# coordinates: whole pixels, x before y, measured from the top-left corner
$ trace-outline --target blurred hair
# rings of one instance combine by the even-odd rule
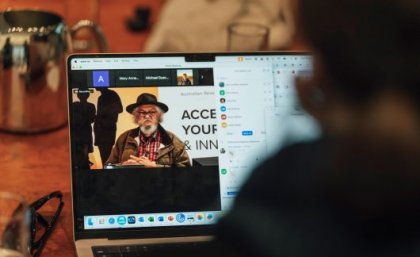
[[[330,78],[334,89],[343,96],[353,102],[366,100],[379,92],[390,89],[399,91],[411,97],[420,107],[420,0],[325,0],[321,1],[307,0],[299,0],[299,16],[297,21],[305,41],[311,45],[320,55]]]

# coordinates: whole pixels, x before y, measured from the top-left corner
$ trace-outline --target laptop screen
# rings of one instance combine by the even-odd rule
[[[316,137],[319,133],[316,123],[303,112],[296,99],[294,83],[295,76],[310,76],[312,68],[311,56],[301,53],[276,53],[250,54],[215,54],[103,55],[73,55],[68,59],[69,112],[75,231],[93,231],[143,229],[159,227],[200,226],[212,225],[229,209],[241,186],[254,167],[270,156],[282,145]]]

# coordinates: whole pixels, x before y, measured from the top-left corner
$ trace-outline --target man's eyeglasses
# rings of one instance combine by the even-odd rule
[[[31,256],[36,257],[40,256],[41,252],[44,247],[47,240],[55,227],[56,223],[64,205],[62,192],[58,191],[55,191],[35,201],[29,205],[29,211],[31,219],[31,223],[30,232],[31,235],[30,240],[29,252]]]
[[[145,112],[143,111],[138,111],[134,112],[137,113],[135,114],[143,118],[147,116],[151,117],[155,117],[156,116],[158,112],[156,111]]]

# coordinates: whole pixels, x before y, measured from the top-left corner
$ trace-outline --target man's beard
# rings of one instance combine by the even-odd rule
[[[141,132],[146,136],[149,136],[153,134],[157,129],[157,125],[144,125],[140,126],[140,128]]]

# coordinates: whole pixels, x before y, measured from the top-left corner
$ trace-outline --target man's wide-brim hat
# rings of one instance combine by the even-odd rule
[[[163,103],[157,101],[157,99],[155,95],[147,93],[143,93],[137,97],[137,99],[136,103],[131,104],[126,107],[126,111],[130,113],[131,114],[135,109],[136,108],[142,105],[151,104],[151,105],[155,105],[161,108],[164,113],[166,113],[168,110],[169,109],[167,105]]]

